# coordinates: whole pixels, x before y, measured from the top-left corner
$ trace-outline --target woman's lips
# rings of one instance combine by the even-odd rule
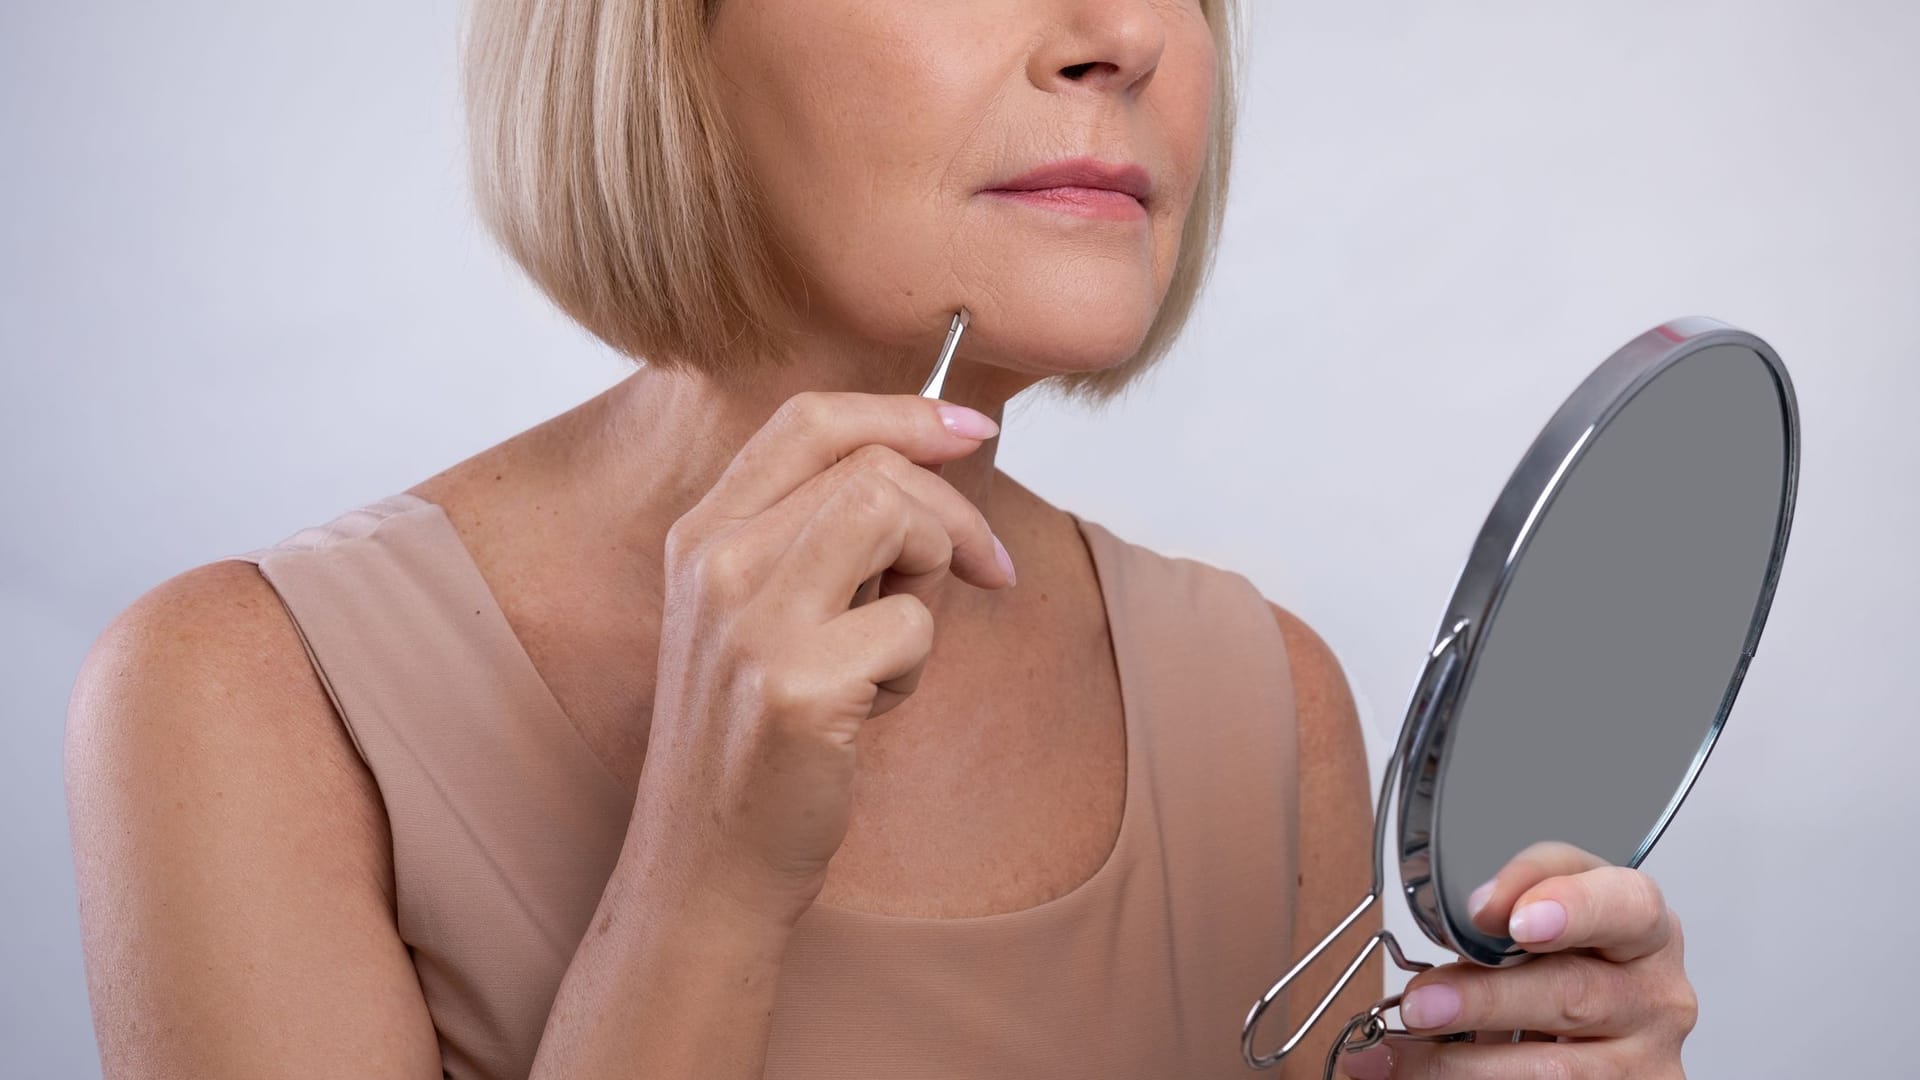
[[[1146,218],[1145,206],[1132,195],[1111,189],[1077,186],[1060,186],[1025,190],[987,189],[983,194],[1036,207],[1102,220],[1137,220]]]

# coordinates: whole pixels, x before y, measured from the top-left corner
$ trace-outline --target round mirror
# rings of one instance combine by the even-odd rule
[[[1790,380],[1776,353],[1761,339],[1714,319],[1676,319],[1639,336],[1596,368],[1550,419],[1511,475],[1475,541],[1440,625],[1383,777],[1375,818],[1372,890],[1252,1006],[1241,1031],[1242,1055],[1252,1068],[1269,1068],[1294,1050],[1377,946],[1406,971],[1432,966],[1407,959],[1389,930],[1376,930],[1303,1023],[1271,1055],[1255,1052],[1255,1029],[1265,1009],[1381,896],[1389,809],[1395,810],[1403,895],[1428,938],[1471,961],[1499,967],[1532,957],[1497,928],[1476,926],[1471,918],[1474,894],[1513,858],[1541,845],[1571,845],[1598,862],[1638,867],[1672,819],[1722,731],[1766,620],[1790,530],[1798,470],[1798,412]],[[1382,1017],[1397,995],[1350,1019],[1328,1053],[1324,1075],[1333,1076],[1337,1056],[1395,1033]]]
[[[1786,374],[1764,343],[1709,320],[1687,320],[1651,333],[1598,369],[1541,433],[1488,518],[1442,624],[1460,628],[1437,715],[1414,744],[1401,789],[1402,878],[1417,919],[1432,940],[1482,964],[1514,962],[1528,955],[1507,937],[1472,924],[1471,895],[1514,856],[1536,844],[1567,844],[1617,866],[1638,866],[1678,808],[1724,724],[1764,622],[1786,537],[1794,480],[1794,406]]]

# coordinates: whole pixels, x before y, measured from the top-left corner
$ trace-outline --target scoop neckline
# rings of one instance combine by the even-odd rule
[[[1129,652],[1114,616],[1113,588],[1104,537],[1093,535],[1104,527],[1066,510],[1089,554],[1095,573],[1120,692],[1125,748],[1125,773],[1121,819],[1107,856],[1091,875],[1063,894],[1024,908],[978,915],[950,917],[879,912],[814,901],[799,921],[829,921],[873,926],[943,928],[1016,924],[1071,911],[1105,890],[1109,880],[1119,875],[1132,855],[1143,793],[1141,724],[1129,671]],[[489,606],[488,626],[502,638],[505,652],[557,722],[551,725],[589,762],[599,784],[611,786],[625,805],[632,795],[593,752],[533,662],[443,506],[405,490],[397,496],[420,509],[430,509],[449,545],[468,565]]]

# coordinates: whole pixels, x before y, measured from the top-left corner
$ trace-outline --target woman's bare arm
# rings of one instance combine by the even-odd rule
[[[1306,623],[1276,604],[1272,606],[1288,652],[1296,696],[1302,821],[1298,902],[1292,927],[1296,960],[1350,913],[1371,886],[1373,812],[1371,783],[1362,732],[1348,681],[1331,649]],[[1255,1050],[1269,1054],[1300,1024],[1338,976],[1362,941],[1381,926],[1381,905],[1375,904],[1289,990],[1284,1006],[1262,1019]],[[1282,1063],[1279,1080],[1320,1080],[1327,1052],[1347,1018],[1368,1008],[1384,995],[1382,956],[1376,951],[1297,1050]]]
[[[396,933],[388,828],[374,781],[356,754],[275,592],[250,563],[223,561],[188,571],[149,591],[115,619],[94,643],[77,678],[68,711],[66,774],[88,980],[105,1076],[151,1078],[441,1076],[435,1035],[406,949]]]
[[[576,950],[552,1006],[531,1075],[532,1080],[656,1079],[757,1080],[763,1074],[778,981],[793,926],[789,921],[757,912],[712,888],[695,872],[658,863],[643,853],[649,846],[629,841],[606,887],[585,938]],[[637,821],[629,832],[644,831]]]

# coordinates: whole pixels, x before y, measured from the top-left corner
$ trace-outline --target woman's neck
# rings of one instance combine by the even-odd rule
[[[611,532],[621,549],[659,552],[668,529],[712,487],[742,447],[789,397],[806,389],[902,394],[918,393],[939,354],[937,339],[930,350],[853,353],[846,349],[803,351],[785,365],[758,370],[731,383],[700,374],[645,368],[539,429],[541,487],[558,501],[572,502],[603,538]],[[1042,377],[964,360],[956,354],[941,394],[942,400],[968,405],[1000,421],[1007,401]],[[995,503],[997,436],[966,457],[942,465],[941,475],[980,510],[997,533],[1002,523]]]

